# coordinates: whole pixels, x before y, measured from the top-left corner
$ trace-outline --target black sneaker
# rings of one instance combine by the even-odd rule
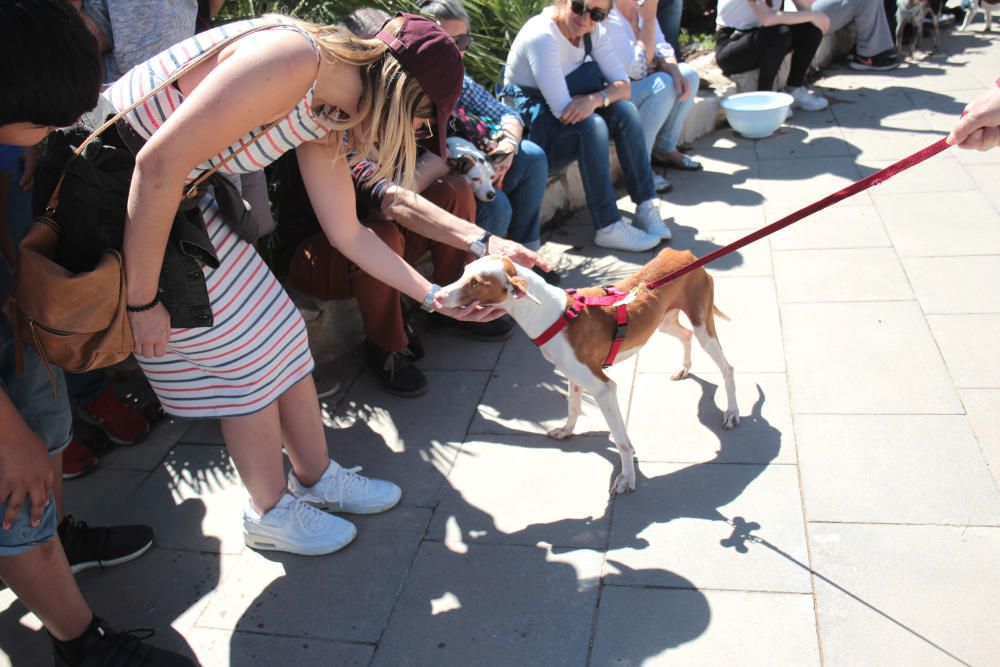
[[[95,616],[81,637],[64,642],[52,638],[55,660],[55,667],[97,667],[113,665],[143,667],[194,667],[198,664],[185,656],[148,645],[142,642],[153,635],[153,630],[130,630],[123,632],[116,632],[103,620]]]
[[[81,521],[76,521],[68,514],[58,526],[58,534],[73,573],[99,566],[103,568],[129,562],[146,552],[153,543],[153,531],[151,527],[143,525],[132,525],[109,527],[92,527]]]
[[[561,277],[556,271],[552,270],[547,271],[536,265],[532,270],[546,281],[549,285],[558,286],[561,282]]]
[[[486,341],[501,341],[510,338],[513,328],[513,322],[507,314],[498,319],[487,322],[480,322],[462,321],[437,313],[431,313],[427,319],[428,325],[439,329],[452,328],[471,338]]]
[[[894,48],[869,57],[864,57],[857,54],[853,54],[849,63],[849,67],[856,70],[867,71],[883,71],[895,69],[899,64]]]
[[[421,371],[414,365],[411,355],[405,351],[393,352],[383,349],[366,339],[365,344],[365,356],[367,364],[382,384],[389,392],[399,396],[410,397],[419,396],[427,391],[427,380]]]

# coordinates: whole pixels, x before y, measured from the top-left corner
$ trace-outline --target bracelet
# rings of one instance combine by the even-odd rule
[[[132,313],[136,313],[148,311],[160,303],[159,292],[154,297],[152,301],[147,304],[140,306],[134,306],[126,305],[126,311]]]
[[[422,301],[420,308],[427,312],[434,312],[433,304],[436,294],[440,291],[441,287],[436,284],[432,284],[429,291]]]

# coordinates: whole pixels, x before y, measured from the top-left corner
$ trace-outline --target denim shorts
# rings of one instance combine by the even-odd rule
[[[0,315],[0,390],[6,393],[30,429],[39,436],[47,448],[50,458],[59,455],[68,445],[72,436],[72,418],[63,375],[60,369],[51,367],[56,381],[55,392],[45,365],[32,349],[24,349],[24,372],[20,374],[16,372],[15,347],[10,326],[6,318]],[[40,526],[32,527],[30,521],[30,504],[26,501],[9,530],[0,529],[0,557],[17,555],[28,551],[52,538],[56,534],[57,520],[54,498],[50,496],[50,502],[43,512]],[[6,511],[6,502],[0,501],[0,519]]]

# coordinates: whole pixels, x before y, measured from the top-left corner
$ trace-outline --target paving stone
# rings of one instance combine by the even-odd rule
[[[565,423],[567,412],[567,399],[568,383],[541,354],[537,348],[519,329],[508,343],[478,407],[478,411],[469,428],[469,434],[543,434]],[[583,413],[577,424],[576,433],[604,436],[608,433],[607,424],[597,405],[586,393],[583,398]],[[619,404],[624,412],[629,403],[635,366],[635,356],[614,365],[607,374],[617,383]]]
[[[893,176],[874,187],[871,193],[916,193],[937,192],[946,193],[973,190],[977,189],[977,185],[967,172],[948,151]],[[893,164],[896,160],[876,160],[865,157],[859,160],[862,173],[866,177]],[[933,136],[928,138],[928,143],[937,140]],[[948,174],[948,179],[941,178],[942,173]]]
[[[169,454],[159,468],[150,475],[127,500],[128,506],[125,516],[132,522],[149,524],[155,529],[158,544],[170,548],[212,553],[239,554],[244,548],[242,532],[242,511],[247,499],[247,494],[225,448],[220,446],[178,445]]]
[[[941,355],[916,302],[882,302],[878,303],[811,304],[789,304],[781,306],[781,313],[793,414],[960,414],[962,409]]]
[[[768,237],[774,251],[784,250],[831,249],[846,248],[889,247],[891,244],[875,208],[869,204],[860,206],[839,206],[821,211]],[[767,222],[775,222],[779,216],[775,216]]]
[[[802,485],[807,517],[810,521],[946,524],[1000,525],[1000,497],[985,465],[978,445],[964,416],[890,415],[811,416],[802,414],[794,420],[801,461]]]
[[[190,643],[201,665],[270,665],[293,664],[297,667],[326,667],[333,665],[348,667],[364,667],[368,665],[374,650],[374,645],[342,642],[334,642],[311,638],[303,639],[248,632],[234,632],[197,628],[189,635]]]
[[[792,213],[800,208],[835,192],[860,179],[861,175],[853,157],[826,157],[788,160],[761,160],[759,165],[761,194],[765,197],[765,211],[770,219],[776,219]],[[837,207],[869,204],[870,200],[866,191],[841,202]]]
[[[470,546],[468,553],[457,553],[440,543],[425,542],[420,549],[375,655],[372,666],[435,665],[585,665],[597,598],[601,553],[587,550],[560,552],[533,547],[505,546]]]
[[[808,595],[723,591],[679,590],[607,586],[603,589],[590,665],[707,665],[735,661],[742,665],[820,665],[815,629],[815,619],[811,599]]]
[[[435,513],[427,538],[463,548],[468,543],[520,544],[530,546],[541,543],[562,547],[603,549],[607,541],[608,519],[608,487],[620,467],[619,458],[612,445],[603,439],[579,437],[558,441],[539,436],[506,436],[502,438],[485,438],[464,443],[448,479],[448,486]]]
[[[922,114],[916,113],[910,117],[920,119],[910,124],[923,126],[916,130],[904,129],[891,129],[884,127],[865,129],[843,129],[843,138],[854,150],[862,162],[878,160],[897,160],[927,148],[940,139],[939,134],[932,131]],[[866,176],[870,171],[863,171]]]
[[[182,440],[186,444],[225,445],[219,420],[215,419],[189,420],[191,425]]]
[[[755,149],[760,160],[815,158],[822,157],[840,157],[853,154],[851,145],[845,141],[842,131],[835,125],[828,111],[818,113],[830,119],[819,123],[810,118],[803,121],[814,123],[815,127],[794,126],[799,117],[794,117],[790,123],[778,128],[773,135],[756,142]]]
[[[698,233],[720,229],[753,229],[764,225],[763,197],[760,193],[757,179],[744,172],[733,175],[707,175],[704,180],[685,179],[676,181],[674,191],[664,196],[665,203],[660,207],[663,218],[673,218],[671,247],[690,250],[700,256],[713,249],[695,245]]]
[[[711,263],[708,267],[716,277],[755,277],[772,275],[771,255],[768,239],[763,239],[744,247]],[[701,232],[696,236],[695,245],[691,250],[697,257],[736,241],[749,233],[747,229],[724,229]],[[703,250],[698,246],[707,244]]]
[[[872,195],[883,221],[900,257],[1000,254],[1000,214],[981,192],[954,192],[946,196],[936,193],[876,193]]]
[[[764,277],[742,278],[715,277],[715,305],[730,317],[729,321],[716,317],[717,335],[729,363],[735,367],[737,374],[749,372],[785,372],[785,358],[780,335],[781,326],[773,280]],[[672,373],[679,369],[683,361],[683,348],[675,337],[656,332],[639,353],[638,372]],[[692,343],[692,371],[697,374],[719,373],[718,367],[696,341]],[[681,317],[687,327],[686,317]]]
[[[1000,612],[999,581],[996,568],[989,566],[1000,558],[1000,528],[982,528],[832,524],[810,524],[820,637],[825,665],[891,664],[910,665],[994,664],[1000,647],[1000,634],[995,632],[996,617]]]
[[[424,346],[426,356],[416,364],[422,371],[443,370],[492,370],[504,346],[503,341],[485,341],[473,339],[452,328],[437,329],[424,325],[420,331],[420,339]],[[364,375],[372,375],[367,370]]]
[[[709,463],[684,466],[671,464],[641,463],[636,492],[616,497],[605,577],[617,584],[661,586],[675,586],[674,575],[656,569],[665,564],[699,588],[810,593],[809,572],[801,565],[808,561],[797,476],[795,466]],[[750,543],[730,523],[738,519],[758,526],[753,533],[777,546],[781,552]]]
[[[1000,256],[965,256],[961,257],[934,257],[906,258],[903,263],[911,284],[924,312],[928,314],[1000,313],[1000,303],[993,289],[988,286],[1000,283]]]
[[[1000,315],[994,314],[978,315],[929,315],[927,319],[956,387],[965,388],[1000,388],[1000,348],[995,344],[1000,338]]]
[[[780,303],[816,302],[878,301],[911,300],[913,295],[900,262],[892,248],[856,248],[840,250],[803,250],[774,252],[775,281]]]
[[[995,187],[1000,180],[1000,163],[995,164],[980,164],[966,165],[964,168],[975,182],[980,190],[993,204],[1000,211],[1000,188]]]
[[[430,518],[430,509],[401,507],[377,516],[349,516],[358,529],[356,540],[343,550],[326,556],[308,557],[276,552],[258,552],[248,549],[240,556],[231,573],[217,590],[198,622],[199,627],[266,633],[287,636],[358,642],[374,642],[379,639],[398,593],[405,580],[418,545]]]
[[[795,463],[795,442],[788,399],[786,376],[782,374],[737,373],[735,379],[741,422],[737,427],[727,430],[722,429],[722,415],[727,403],[721,373],[694,375],[680,381],[670,381],[670,374],[638,373],[627,423],[638,460],[645,462],[782,463]]]
[[[64,512],[95,526],[121,523],[133,518],[132,509],[135,503],[133,495],[147,477],[146,473],[140,471],[99,468],[86,476],[63,481]]]
[[[982,454],[989,467],[998,489],[1000,491],[1000,389],[962,389],[960,394],[967,411],[967,417],[973,431],[977,437]]]
[[[154,426],[147,436],[136,444],[127,446],[116,446],[108,452],[100,456],[100,468],[112,468],[116,469],[150,471],[154,470],[178,441],[184,439],[193,422],[173,419],[165,419]]]
[[[426,394],[413,398],[397,397],[387,393],[372,375],[365,374],[355,383],[332,417],[331,426],[326,433],[331,457],[346,466],[363,466],[363,475],[396,481],[403,489],[402,504],[429,507],[436,505],[443,484],[489,379],[487,371],[426,371],[429,389]]]

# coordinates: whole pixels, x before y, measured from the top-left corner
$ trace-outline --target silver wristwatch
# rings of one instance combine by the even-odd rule
[[[432,284],[427,294],[424,298],[421,304],[422,309],[427,312],[434,312],[433,304],[436,294],[440,291],[441,287],[436,284]]]
[[[489,231],[483,233],[483,235],[469,244],[469,251],[478,258],[483,256],[488,253],[488,246],[489,240],[492,235]]]

